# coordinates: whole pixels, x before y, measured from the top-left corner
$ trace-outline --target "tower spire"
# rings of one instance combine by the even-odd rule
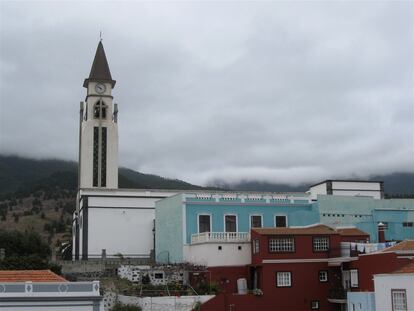
[[[113,89],[115,85],[116,81],[112,79],[107,59],[105,53],[101,38],[99,42],[91,69],[89,76],[84,82],[83,87],[87,87],[89,82],[93,81],[98,82],[106,82],[111,83]]]

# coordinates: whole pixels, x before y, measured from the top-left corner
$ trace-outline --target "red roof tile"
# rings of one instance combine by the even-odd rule
[[[405,240],[395,245],[384,249],[383,252],[402,251],[413,251],[414,253],[414,240]]]
[[[0,283],[5,282],[24,282],[28,281],[37,282],[66,282],[67,280],[49,270],[0,270]]]
[[[369,234],[357,228],[337,228],[336,231],[342,236],[368,236],[369,238]]]
[[[414,262],[410,263],[395,271],[392,273],[414,273]]]

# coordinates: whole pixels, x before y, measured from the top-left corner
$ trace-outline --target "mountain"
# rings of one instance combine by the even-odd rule
[[[38,160],[13,156],[0,155],[0,194],[16,192],[32,193],[39,190],[49,189],[55,187],[75,191],[77,187],[77,162],[58,160]],[[195,185],[176,179],[170,179],[154,175],[141,173],[125,168],[119,168],[119,188],[147,188],[170,189],[203,189],[203,187]]]
[[[377,175],[361,180],[384,181],[384,191],[387,196],[392,197],[396,197],[400,196],[405,197],[414,197],[414,173],[394,173],[386,175]],[[274,183],[258,181],[243,181],[233,184],[220,181],[215,181],[212,185],[223,188],[242,191],[259,191],[282,192],[300,192],[307,191],[310,185],[305,183],[293,186],[288,184],[280,183]]]

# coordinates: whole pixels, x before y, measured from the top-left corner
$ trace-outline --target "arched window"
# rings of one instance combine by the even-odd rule
[[[97,119],[101,118],[102,119],[106,119],[106,113],[107,107],[103,101],[101,100],[100,100],[95,104],[94,109],[94,118]]]

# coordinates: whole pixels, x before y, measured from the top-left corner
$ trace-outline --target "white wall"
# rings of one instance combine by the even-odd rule
[[[243,243],[227,243],[208,243],[189,245],[184,245],[184,261],[199,265],[204,265],[208,267],[223,266],[233,266],[246,265],[251,263],[251,242]],[[238,250],[238,246],[242,246],[242,250]],[[218,250],[219,246],[221,246],[222,250]]]
[[[120,302],[124,304],[129,304],[141,306],[143,311],[172,311],[170,310],[179,311],[191,311],[196,306],[197,302],[203,303],[209,300],[215,296],[213,295],[191,296],[185,296],[177,297],[173,296],[167,297],[141,297],[127,296],[119,295],[118,297]]]
[[[381,199],[381,184],[378,182],[368,182],[342,181],[332,181],[332,195],[353,196],[365,196],[372,197],[376,199]],[[309,188],[308,193],[311,193],[311,200],[316,200],[318,195],[327,195],[327,183],[325,182]]]
[[[407,310],[414,310],[414,273],[406,273],[404,274],[392,274],[374,275],[375,301],[376,311],[387,311],[392,310],[391,295],[391,289],[405,289],[407,297]]]
[[[125,257],[134,257],[138,255],[144,255],[149,256],[151,249],[153,249],[153,222],[155,215],[155,210],[148,208],[139,209],[107,208],[97,208],[89,207],[88,246],[88,258],[101,257],[102,249],[106,249],[107,257],[111,257],[119,252]]]
[[[353,190],[357,189],[364,190],[376,190],[380,191],[381,190],[380,185],[380,183],[374,182],[355,182],[337,181],[333,181],[332,184],[332,189],[348,189]]]
[[[326,195],[327,193],[327,187],[326,183],[322,183],[322,184],[317,185],[309,188],[308,192],[311,194],[311,200],[316,200],[318,194]]]
[[[333,195],[344,196],[362,196],[371,197],[375,199],[381,199],[381,192],[379,191],[373,191],[353,190],[337,190],[333,189]]]

